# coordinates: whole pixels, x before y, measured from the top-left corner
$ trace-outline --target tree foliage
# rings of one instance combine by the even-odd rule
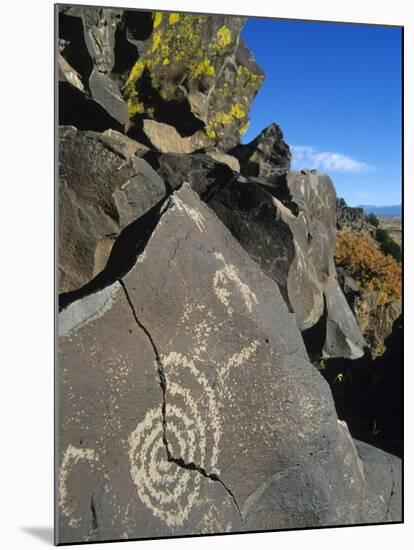
[[[377,304],[386,304],[401,298],[402,273],[401,266],[392,256],[384,254],[376,245],[374,241],[368,237],[360,234],[345,233],[343,234],[338,234],[335,252],[335,259],[337,266],[343,267],[356,282],[360,289],[364,291],[373,291],[377,293]]]
[[[375,233],[376,240],[380,243],[380,247],[381,251],[385,254],[389,254],[399,262],[401,262],[402,258],[402,253],[401,248],[390,236],[388,231],[382,228],[378,228]]]
[[[372,213],[366,216],[366,218],[367,222],[375,227],[378,227],[379,225],[379,220],[376,215]]]

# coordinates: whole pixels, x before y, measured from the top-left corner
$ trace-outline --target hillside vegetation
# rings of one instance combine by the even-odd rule
[[[336,265],[344,268],[356,282],[360,289],[364,291],[375,291],[377,294],[377,304],[386,304],[401,298],[401,288],[402,278],[401,265],[391,256],[382,252],[378,248],[371,238],[361,234],[342,233],[344,234],[338,234],[335,251],[335,257]]]

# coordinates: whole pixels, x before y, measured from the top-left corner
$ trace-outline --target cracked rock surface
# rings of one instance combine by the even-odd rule
[[[277,123],[272,123],[247,145],[239,142],[249,123],[249,108],[265,76],[240,36],[244,18],[140,11],[80,6],[58,6],[59,35],[57,60],[59,127],[58,161],[59,233],[59,336],[57,370],[57,543],[65,543],[401,521],[401,460],[351,437],[347,424],[337,416],[331,389],[343,379],[342,362],[355,365],[367,349],[358,322],[338,281],[333,255],[338,226],[355,222],[353,213],[342,209],[337,220],[335,189],[331,178],[314,170],[290,171],[291,152]],[[387,384],[372,386],[377,405],[366,412],[369,419],[387,415],[392,429],[400,408],[382,408],[395,373],[387,370]],[[330,361],[331,388],[318,371]],[[361,440],[352,423],[359,410],[341,415]],[[354,400],[338,411],[355,408]]]
[[[115,240],[123,229],[145,213],[165,196],[166,190],[164,182],[154,171],[148,163],[138,155],[146,150],[125,136],[114,131],[108,131],[101,134],[93,132],[81,132],[73,127],[60,127],[59,139],[59,278],[60,292],[68,292],[80,288],[88,282],[105,267]]]
[[[223,224],[186,183],[165,204],[156,227],[132,269],[116,283],[70,304],[60,315],[60,344],[59,531],[59,541],[84,541],[320,525],[363,523],[370,508],[372,521],[388,521],[396,515],[391,505],[386,514],[370,502],[376,497],[375,484],[367,480],[345,423],[338,423],[329,387],[308,360],[302,338],[277,286],[246,253]]]

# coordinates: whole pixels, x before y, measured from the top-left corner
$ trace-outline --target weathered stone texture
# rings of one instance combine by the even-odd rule
[[[147,162],[131,150],[131,140],[113,131],[102,134],[91,132],[79,132],[73,127],[61,128],[59,143],[59,292],[68,292],[79,288],[87,283],[104,268],[116,238],[124,228],[146,212],[164,197],[166,192],[164,183]],[[139,145],[134,151],[139,152]]]
[[[69,305],[60,315],[60,387],[59,484],[60,542],[157,536],[301,526],[362,523],[376,491],[367,486],[347,426],[338,423],[329,387],[308,360],[300,334],[275,283],[265,275],[212,212],[186,184],[162,207],[160,221],[133,268],[119,282]],[[373,512],[372,521],[383,521],[383,516]]]

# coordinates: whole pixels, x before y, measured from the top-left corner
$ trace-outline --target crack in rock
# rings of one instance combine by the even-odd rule
[[[392,484],[390,494],[388,501],[385,517],[385,519],[389,518],[390,514],[391,503],[393,495],[394,495],[395,483],[394,473],[391,461],[389,456],[387,456],[387,458],[389,465],[392,480]]]
[[[70,304],[78,300],[82,299],[108,287],[128,273],[143,254],[152,236],[165,212],[172,206],[171,197],[161,199],[157,204],[136,220],[125,227],[118,236],[114,243],[107,263],[103,270],[81,288],[71,291],[63,293],[59,295],[59,311],[66,309]]]
[[[167,387],[167,383],[163,367],[157,347],[150,333],[144,324],[139,320],[125,284],[120,278],[119,282],[125,294],[128,303],[131,309],[134,318],[137,324],[143,331],[147,337],[150,343],[154,353],[163,398],[162,403],[162,437],[164,446],[167,456],[167,461],[171,462],[184,469],[197,472],[206,478],[221,484],[232,500],[237,511],[242,526],[244,524],[243,515],[234,494],[218,476],[217,474],[209,472],[201,466],[193,462],[186,462],[180,457],[174,457],[170,450],[167,435],[166,399]]]
[[[242,513],[245,518],[250,508],[256,499],[260,497],[273,482],[276,481],[292,471],[302,468],[307,465],[314,461],[317,456],[324,453],[329,453],[330,442],[327,445],[321,448],[316,451],[310,453],[302,462],[294,464],[276,472],[270,476],[253,492],[247,497],[244,504]]]
[[[88,540],[94,540],[99,532],[99,528],[96,509],[95,502],[95,495],[94,493],[91,497],[90,501],[91,521],[91,526],[89,531]]]

